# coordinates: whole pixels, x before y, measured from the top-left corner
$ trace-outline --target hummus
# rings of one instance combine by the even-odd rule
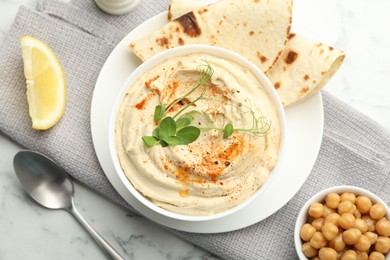
[[[253,195],[267,180],[278,159],[281,133],[279,118],[275,107],[267,92],[251,71],[233,62],[206,54],[196,54],[167,60],[138,78],[128,89],[118,111],[115,129],[115,140],[117,152],[122,169],[133,186],[154,204],[172,212],[188,215],[210,215],[225,211],[241,203]],[[147,147],[142,140],[142,136],[151,136],[156,126],[153,115],[156,106],[162,104],[168,106],[190,91],[198,83],[200,76],[199,65],[204,64],[206,60],[214,70],[212,77],[206,84],[167,111],[166,116],[173,116],[184,106],[203,94],[203,98],[187,108],[186,112],[194,111],[191,125],[201,128],[201,133],[197,140],[189,144],[163,147],[159,145]],[[223,127],[231,121],[235,129],[251,129],[255,123],[263,124],[267,134],[258,137],[249,131],[236,131],[228,138],[223,138]]]

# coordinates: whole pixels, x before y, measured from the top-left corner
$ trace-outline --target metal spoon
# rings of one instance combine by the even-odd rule
[[[74,202],[74,192],[73,183],[64,169],[59,166],[49,158],[42,154],[31,151],[20,151],[15,155],[13,163],[16,174],[19,180],[24,187],[27,193],[36,201],[47,208],[54,209],[63,209],[71,213],[90,234],[96,241],[107,253],[112,259],[123,259],[117,251],[93,229],[81,215],[75,207]]]

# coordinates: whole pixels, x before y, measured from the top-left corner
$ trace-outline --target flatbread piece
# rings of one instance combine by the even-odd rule
[[[288,38],[285,49],[272,69],[265,74],[272,82],[284,106],[289,106],[296,104],[305,100],[322,89],[329,80],[339,68],[345,57],[345,53],[337,49],[306,38],[292,32]],[[174,19],[192,10],[201,8],[207,4],[207,0],[171,0],[168,13],[168,19]]]
[[[321,90],[339,68],[345,57],[345,53],[337,49],[292,33],[289,37],[285,50],[273,68],[266,75],[273,84],[284,106],[289,106],[301,102]]]
[[[162,29],[151,34],[137,41],[131,43],[130,47],[136,55],[144,61],[162,51],[171,48],[187,44],[207,44],[222,47],[230,50],[242,55],[258,66],[264,72],[269,71],[276,62],[284,49],[290,31],[292,10],[292,0],[274,0],[270,1],[254,0],[225,0],[201,8],[181,16],[165,25]]]

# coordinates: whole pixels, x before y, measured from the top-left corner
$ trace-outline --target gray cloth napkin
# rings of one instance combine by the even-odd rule
[[[96,81],[102,65],[119,40],[143,21],[167,9],[168,1],[144,0],[130,14],[116,17],[101,12],[92,1],[76,0],[68,4],[57,1],[40,1],[36,10],[21,8],[0,49],[0,131],[25,147],[45,153],[61,164],[74,178],[117,202],[130,208],[115,191],[106,178],[95,155],[90,132],[90,111],[91,99]],[[323,92],[325,116],[324,136],[319,156],[309,177],[301,189],[291,201],[277,212],[265,220],[242,230],[218,234],[197,234],[182,232],[170,229],[174,233],[224,258],[233,259],[297,259],[294,247],[293,232],[295,221],[299,210],[307,199],[320,190],[333,185],[355,185],[372,191],[389,203],[390,199],[390,134],[382,127],[327,93]],[[31,35],[41,39],[54,49],[65,71],[68,89],[66,113],[57,125],[50,130],[40,132],[30,129],[21,54],[18,40],[21,35]]]

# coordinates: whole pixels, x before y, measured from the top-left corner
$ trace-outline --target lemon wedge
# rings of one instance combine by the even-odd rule
[[[31,36],[21,36],[20,41],[24,65],[24,74],[26,79],[27,89],[27,99],[29,107],[29,113],[32,120],[32,129],[45,130],[55,125],[64,114],[66,101],[66,85],[63,70],[54,52],[43,42]]]

